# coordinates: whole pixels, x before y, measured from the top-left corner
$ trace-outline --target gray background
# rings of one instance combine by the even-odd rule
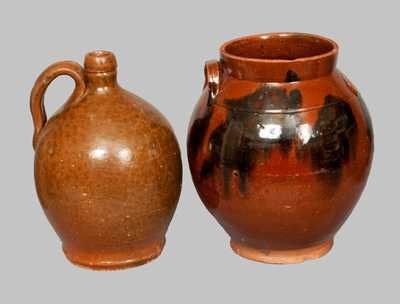
[[[399,10],[394,1],[260,1],[198,1],[83,1],[2,1],[0,5],[1,83],[0,249],[0,303],[85,303],[206,302],[283,302],[334,303],[367,300],[377,303],[400,303],[397,292],[399,264],[399,200],[397,195],[399,162],[399,139],[398,118],[400,101],[397,92],[399,84]],[[222,42],[241,35],[272,31],[297,31],[317,33],[333,38],[341,47],[338,65],[360,90],[369,108],[374,124],[376,140],[376,154],[368,185],[358,205],[335,239],[335,248],[321,260],[293,266],[273,266],[248,261],[233,254],[228,245],[228,237],[203,206],[195,192],[187,166],[185,140],[188,121],[203,84],[203,62],[218,57],[218,47]],[[119,62],[119,79],[121,85],[150,101],[160,109],[173,125],[181,146],[184,166],[184,182],[180,202],[167,236],[167,244],[161,257],[146,266],[118,272],[93,272],[72,266],[63,256],[58,238],[48,223],[36,197],[33,179],[32,123],[28,107],[30,91],[37,75],[48,65],[59,60],[69,59],[81,62],[85,53],[96,48],[115,51]],[[53,83],[45,96],[49,115],[62,104],[73,88],[73,80],[62,77]]]

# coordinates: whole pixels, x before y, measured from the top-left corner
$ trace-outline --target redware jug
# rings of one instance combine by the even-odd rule
[[[220,60],[207,62],[205,68],[205,84],[203,93],[194,111],[188,133],[188,157],[193,180],[201,200],[230,236],[232,249],[238,254],[250,259],[268,263],[297,263],[309,259],[319,258],[330,250],[336,233],[354,208],[366,183],[373,155],[373,135],[370,117],[364,103],[355,87],[335,66],[339,48],[334,41],[316,35],[297,33],[272,33],[239,38],[223,44],[220,50]]]
[[[31,94],[31,110],[34,122],[35,178],[38,197],[49,220],[62,241],[64,251],[68,259],[76,264],[94,269],[117,269],[139,265],[158,257],[164,245],[166,232],[175,210],[180,193],[182,173],[180,153],[176,138],[167,120],[151,105],[139,97],[121,88],[117,82],[117,64],[114,54],[106,51],[96,51],[86,54],[84,68],[77,63],[69,61],[55,63],[45,70],[36,81]],[[43,103],[44,94],[49,84],[59,75],[70,75],[75,81],[76,86],[70,98],[57,113],[47,121]]]

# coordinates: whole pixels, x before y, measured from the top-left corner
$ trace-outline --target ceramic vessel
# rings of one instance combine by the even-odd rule
[[[188,137],[188,156],[193,180],[200,197],[205,205],[230,236],[232,249],[238,254],[250,259],[268,263],[297,263],[309,259],[319,258],[330,250],[336,233],[354,208],[366,183],[373,155],[373,134],[369,114],[358,92],[346,77],[336,68],[337,44],[329,39],[314,35],[298,33],[271,33],[240,38],[225,43],[220,49],[220,60],[207,62],[205,68],[205,87],[191,119]]]
[[[178,144],[170,125],[160,112],[141,98],[121,88],[117,83],[116,58],[110,51],[95,51],[86,55],[83,69],[78,63],[67,61],[59,62],[49,66],[38,78],[31,93],[31,110],[34,122],[35,178],[38,197],[49,220],[62,242],[64,251],[68,259],[76,264],[94,269],[117,269],[139,265],[157,257],[161,252],[165,242],[165,234],[175,210],[181,190],[181,160]],[[44,94],[49,84],[59,75],[70,75],[75,81],[76,86],[71,96],[59,111],[47,120],[43,104]]]

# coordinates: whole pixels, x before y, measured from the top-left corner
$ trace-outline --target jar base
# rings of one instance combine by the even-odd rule
[[[319,259],[321,257],[327,254],[331,249],[333,245],[333,240],[328,240],[320,244],[306,248],[297,249],[289,250],[271,250],[259,249],[247,246],[242,243],[231,240],[230,244],[233,251],[240,256],[248,259],[264,263],[273,264],[293,264],[302,263],[307,260]]]
[[[63,251],[68,260],[72,263],[77,266],[94,270],[104,271],[111,270],[117,270],[135,267],[143,265],[157,258],[161,253],[165,244],[165,238],[141,248],[136,248],[124,251],[108,254],[98,253],[100,254],[86,253],[80,252],[63,246]]]

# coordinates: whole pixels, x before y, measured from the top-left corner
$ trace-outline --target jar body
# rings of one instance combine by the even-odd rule
[[[373,154],[373,134],[369,115],[358,93],[345,77],[336,68],[332,73],[318,78],[301,81],[274,83],[263,83],[224,75],[218,94],[213,99],[209,88],[205,88],[192,117],[188,138],[188,155],[192,177],[203,203],[231,237],[231,243],[236,252],[252,259],[268,262],[297,262],[297,259],[272,259],[260,257],[260,252],[276,251],[288,252],[310,248],[329,250],[334,236],[353,209],[366,183]]]

